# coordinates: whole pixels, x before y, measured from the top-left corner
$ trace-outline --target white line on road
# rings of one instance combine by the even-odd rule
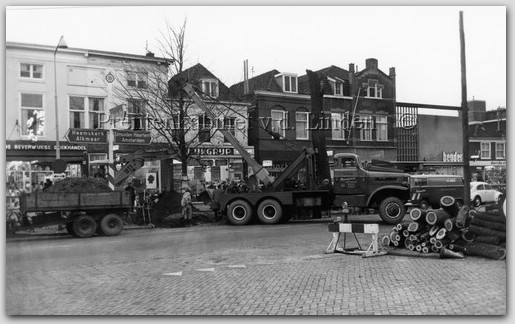
[[[196,271],[207,272],[214,272],[215,269],[213,268],[205,268],[203,269],[195,269]]]
[[[230,265],[227,267],[232,268],[246,268],[246,266],[244,265]]]
[[[162,275],[169,276],[182,276],[182,271],[178,271],[180,272],[170,273],[165,273]]]

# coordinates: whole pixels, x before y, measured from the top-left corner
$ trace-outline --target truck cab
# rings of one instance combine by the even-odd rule
[[[335,197],[334,205],[338,206],[346,202],[348,206],[354,207],[371,208],[378,209],[381,217],[384,221],[390,224],[397,224],[404,218],[406,211],[405,204],[409,198],[409,180],[410,176],[401,172],[387,171],[374,171],[366,170],[356,154],[348,153],[339,153],[334,156],[335,160],[333,168],[334,189]]]

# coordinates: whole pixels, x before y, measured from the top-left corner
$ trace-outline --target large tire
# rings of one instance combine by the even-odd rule
[[[264,224],[275,224],[280,222],[283,215],[283,209],[280,203],[273,199],[266,199],[260,203],[257,209],[257,215],[260,221]]]
[[[88,215],[79,215],[73,222],[73,227],[74,235],[81,238],[85,238],[90,237],[95,234],[97,226],[97,224],[94,219],[94,218]]]
[[[388,224],[394,225],[400,223],[404,218],[406,214],[406,207],[399,198],[395,197],[387,197],[380,203],[379,210],[380,217]]]
[[[116,214],[112,213],[105,216],[101,219],[99,226],[99,232],[103,235],[110,236],[114,236],[118,235],[122,232],[123,228],[123,220]]]
[[[227,213],[227,217],[230,223],[234,225],[246,225],[252,220],[253,216],[252,212],[252,208],[249,203],[243,200],[235,200],[228,206]]]

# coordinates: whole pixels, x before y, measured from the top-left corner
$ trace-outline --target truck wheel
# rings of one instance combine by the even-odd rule
[[[400,199],[396,197],[388,197],[381,202],[379,208],[379,213],[381,218],[388,224],[394,225],[400,223],[405,216],[406,212],[406,208]]]
[[[427,201],[424,200],[420,202],[419,207],[420,209],[427,210],[429,207],[429,205]]]
[[[73,228],[73,226],[74,222],[72,220],[71,222],[67,222],[65,225],[66,228],[68,233],[72,235],[75,235]]]
[[[249,203],[243,200],[235,200],[228,206],[227,217],[230,223],[234,225],[247,225],[251,221],[252,217],[252,209]]]
[[[257,214],[260,221],[264,224],[275,224],[280,222],[282,217],[283,212],[282,207],[280,203],[273,199],[266,199],[260,203],[257,209]]]
[[[100,222],[99,226],[99,230],[101,234],[108,236],[114,236],[118,235],[122,232],[123,228],[123,221],[118,215],[113,213],[114,214],[109,214],[103,217]]]
[[[73,222],[73,231],[75,236],[82,238],[90,237],[91,236],[95,233],[97,226],[96,222],[95,221],[92,216],[86,215],[79,215]]]

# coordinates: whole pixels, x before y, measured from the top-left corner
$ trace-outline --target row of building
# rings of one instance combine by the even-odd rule
[[[221,111],[223,127],[228,127],[245,149],[273,175],[281,172],[296,158],[302,148],[312,146],[313,127],[318,124],[326,128],[326,141],[329,158],[339,152],[354,152],[363,160],[396,167],[412,172],[463,174],[460,107],[398,102],[396,96],[396,70],[392,67],[384,74],[376,58],[367,59],[364,68],[360,70],[352,63],[345,69],[335,65],[316,71],[323,94],[324,119],[312,120],[309,76],[274,69],[228,87],[220,79],[199,63],[168,79],[170,60],[156,57],[151,53],[139,55],[75,48],[58,48],[42,45],[6,42],[6,155],[7,189],[13,192],[19,190],[29,191],[49,177],[64,176],[78,177],[105,174],[109,145],[86,131],[80,138],[70,136],[70,130],[129,129],[154,131],[145,114],[145,101],[132,96],[123,97],[116,85],[140,91],[152,87],[155,76],[143,71],[152,71],[172,84],[176,78],[186,78],[210,97],[210,105]],[[187,114],[202,127],[192,128],[191,158],[187,166],[188,178],[193,188],[201,188],[207,182],[239,180],[248,176],[248,167],[237,151],[215,128],[214,123],[200,109],[193,107]],[[469,103],[469,130],[472,173],[474,177],[483,179],[487,176],[496,181],[504,181],[502,175],[506,168],[506,108],[487,111],[485,102],[474,100]],[[181,180],[181,163],[172,156],[156,155],[147,159],[144,166],[136,172],[144,187],[161,191],[177,189]],[[115,157],[138,151],[166,149],[169,144],[157,135],[151,143],[118,143],[114,149]],[[53,169],[58,139],[60,156],[67,164],[64,174],[56,175]],[[454,112],[454,116],[426,114],[427,109]],[[125,125],[116,122],[118,117],[133,116]]]

